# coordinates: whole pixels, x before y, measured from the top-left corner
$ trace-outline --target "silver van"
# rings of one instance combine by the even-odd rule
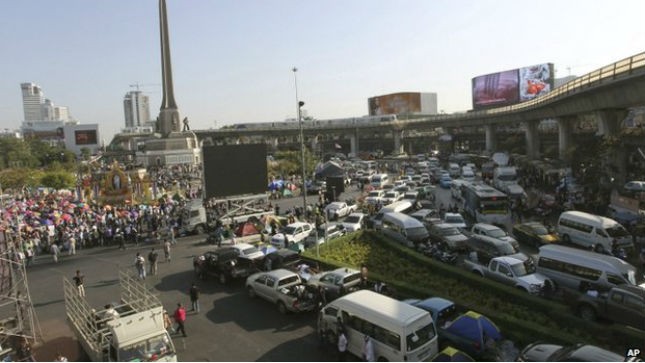
[[[383,234],[409,247],[413,247],[418,243],[425,243],[429,237],[429,234],[423,223],[413,217],[402,213],[395,212],[385,213],[382,222],[382,230]]]
[[[592,283],[602,289],[606,289],[623,284],[637,285],[643,281],[637,281],[637,271],[634,266],[616,257],[584,250],[557,245],[543,245],[539,250],[537,265],[537,272],[547,276],[557,285],[573,289],[579,289],[581,281]]]
[[[406,213],[411,210],[412,210],[413,206],[412,202],[405,200],[401,200],[403,201],[398,201],[391,204],[385,206],[381,208],[373,218],[373,226],[376,230],[380,230],[382,227],[382,220],[385,214],[392,212]]]

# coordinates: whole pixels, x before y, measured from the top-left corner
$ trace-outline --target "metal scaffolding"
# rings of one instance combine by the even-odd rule
[[[0,356],[3,356],[11,351],[21,340],[26,339],[32,344],[42,340],[42,332],[31,300],[28,283],[26,270],[20,246],[20,239],[15,239],[10,231],[0,230]]]

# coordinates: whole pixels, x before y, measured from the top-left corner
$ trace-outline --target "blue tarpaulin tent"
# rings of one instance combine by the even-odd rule
[[[450,333],[472,342],[473,352],[468,352],[474,354],[482,354],[486,349],[486,340],[491,339],[494,341],[498,341],[502,339],[501,332],[491,320],[485,316],[472,311],[469,311],[453,321],[451,325],[446,328],[446,331]]]

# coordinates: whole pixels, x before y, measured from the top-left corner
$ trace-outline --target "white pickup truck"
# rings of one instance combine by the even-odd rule
[[[529,270],[526,263],[512,256],[503,256],[492,258],[487,266],[468,259],[464,259],[464,265],[466,269],[481,276],[495,280],[504,284],[512,286],[532,294],[539,294],[543,289],[549,283],[553,286],[552,282],[542,275]]]
[[[299,275],[292,271],[284,269],[277,269],[270,271],[257,273],[248,277],[246,283],[246,287],[249,297],[253,298],[258,296],[276,305],[280,313],[310,311],[316,307],[315,296],[315,291],[306,287],[303,283]]]
[[[325,207],[325,212],[328,217],[328,219],[333,220],[348,216],[350,214],[356,211],[357,207],[357,204],[350,205],[345,202],[332,202]]]

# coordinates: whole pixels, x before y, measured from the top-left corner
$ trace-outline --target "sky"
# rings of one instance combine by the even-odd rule
[[[645,50],[645,29],[642,25],[645,1],[569,1],[471,0],[167,0],[175,97],[182,117],[187,116],[193,129],[218,128],[232,123],[278,121],[296,117],[296,75],[298,97],[305,102],[304,110],[315,119],[359,117],[367,114],[367,98],[397,92],[436,92],[439,110],[448,113],[471,110],[471,79],[475,76],[547,62],[555,63],[556,76],[581,75]],[[108,142],[124,125],[123,96],[137,84],[150,98],[151,118],[158,114],[162,94],[157,0],[0,0],[0,129],[18,129],[24,118],[20,82],[36,82],[56,105],[68,106],[72,116],[83,124],[98,123],[102,139]]]

